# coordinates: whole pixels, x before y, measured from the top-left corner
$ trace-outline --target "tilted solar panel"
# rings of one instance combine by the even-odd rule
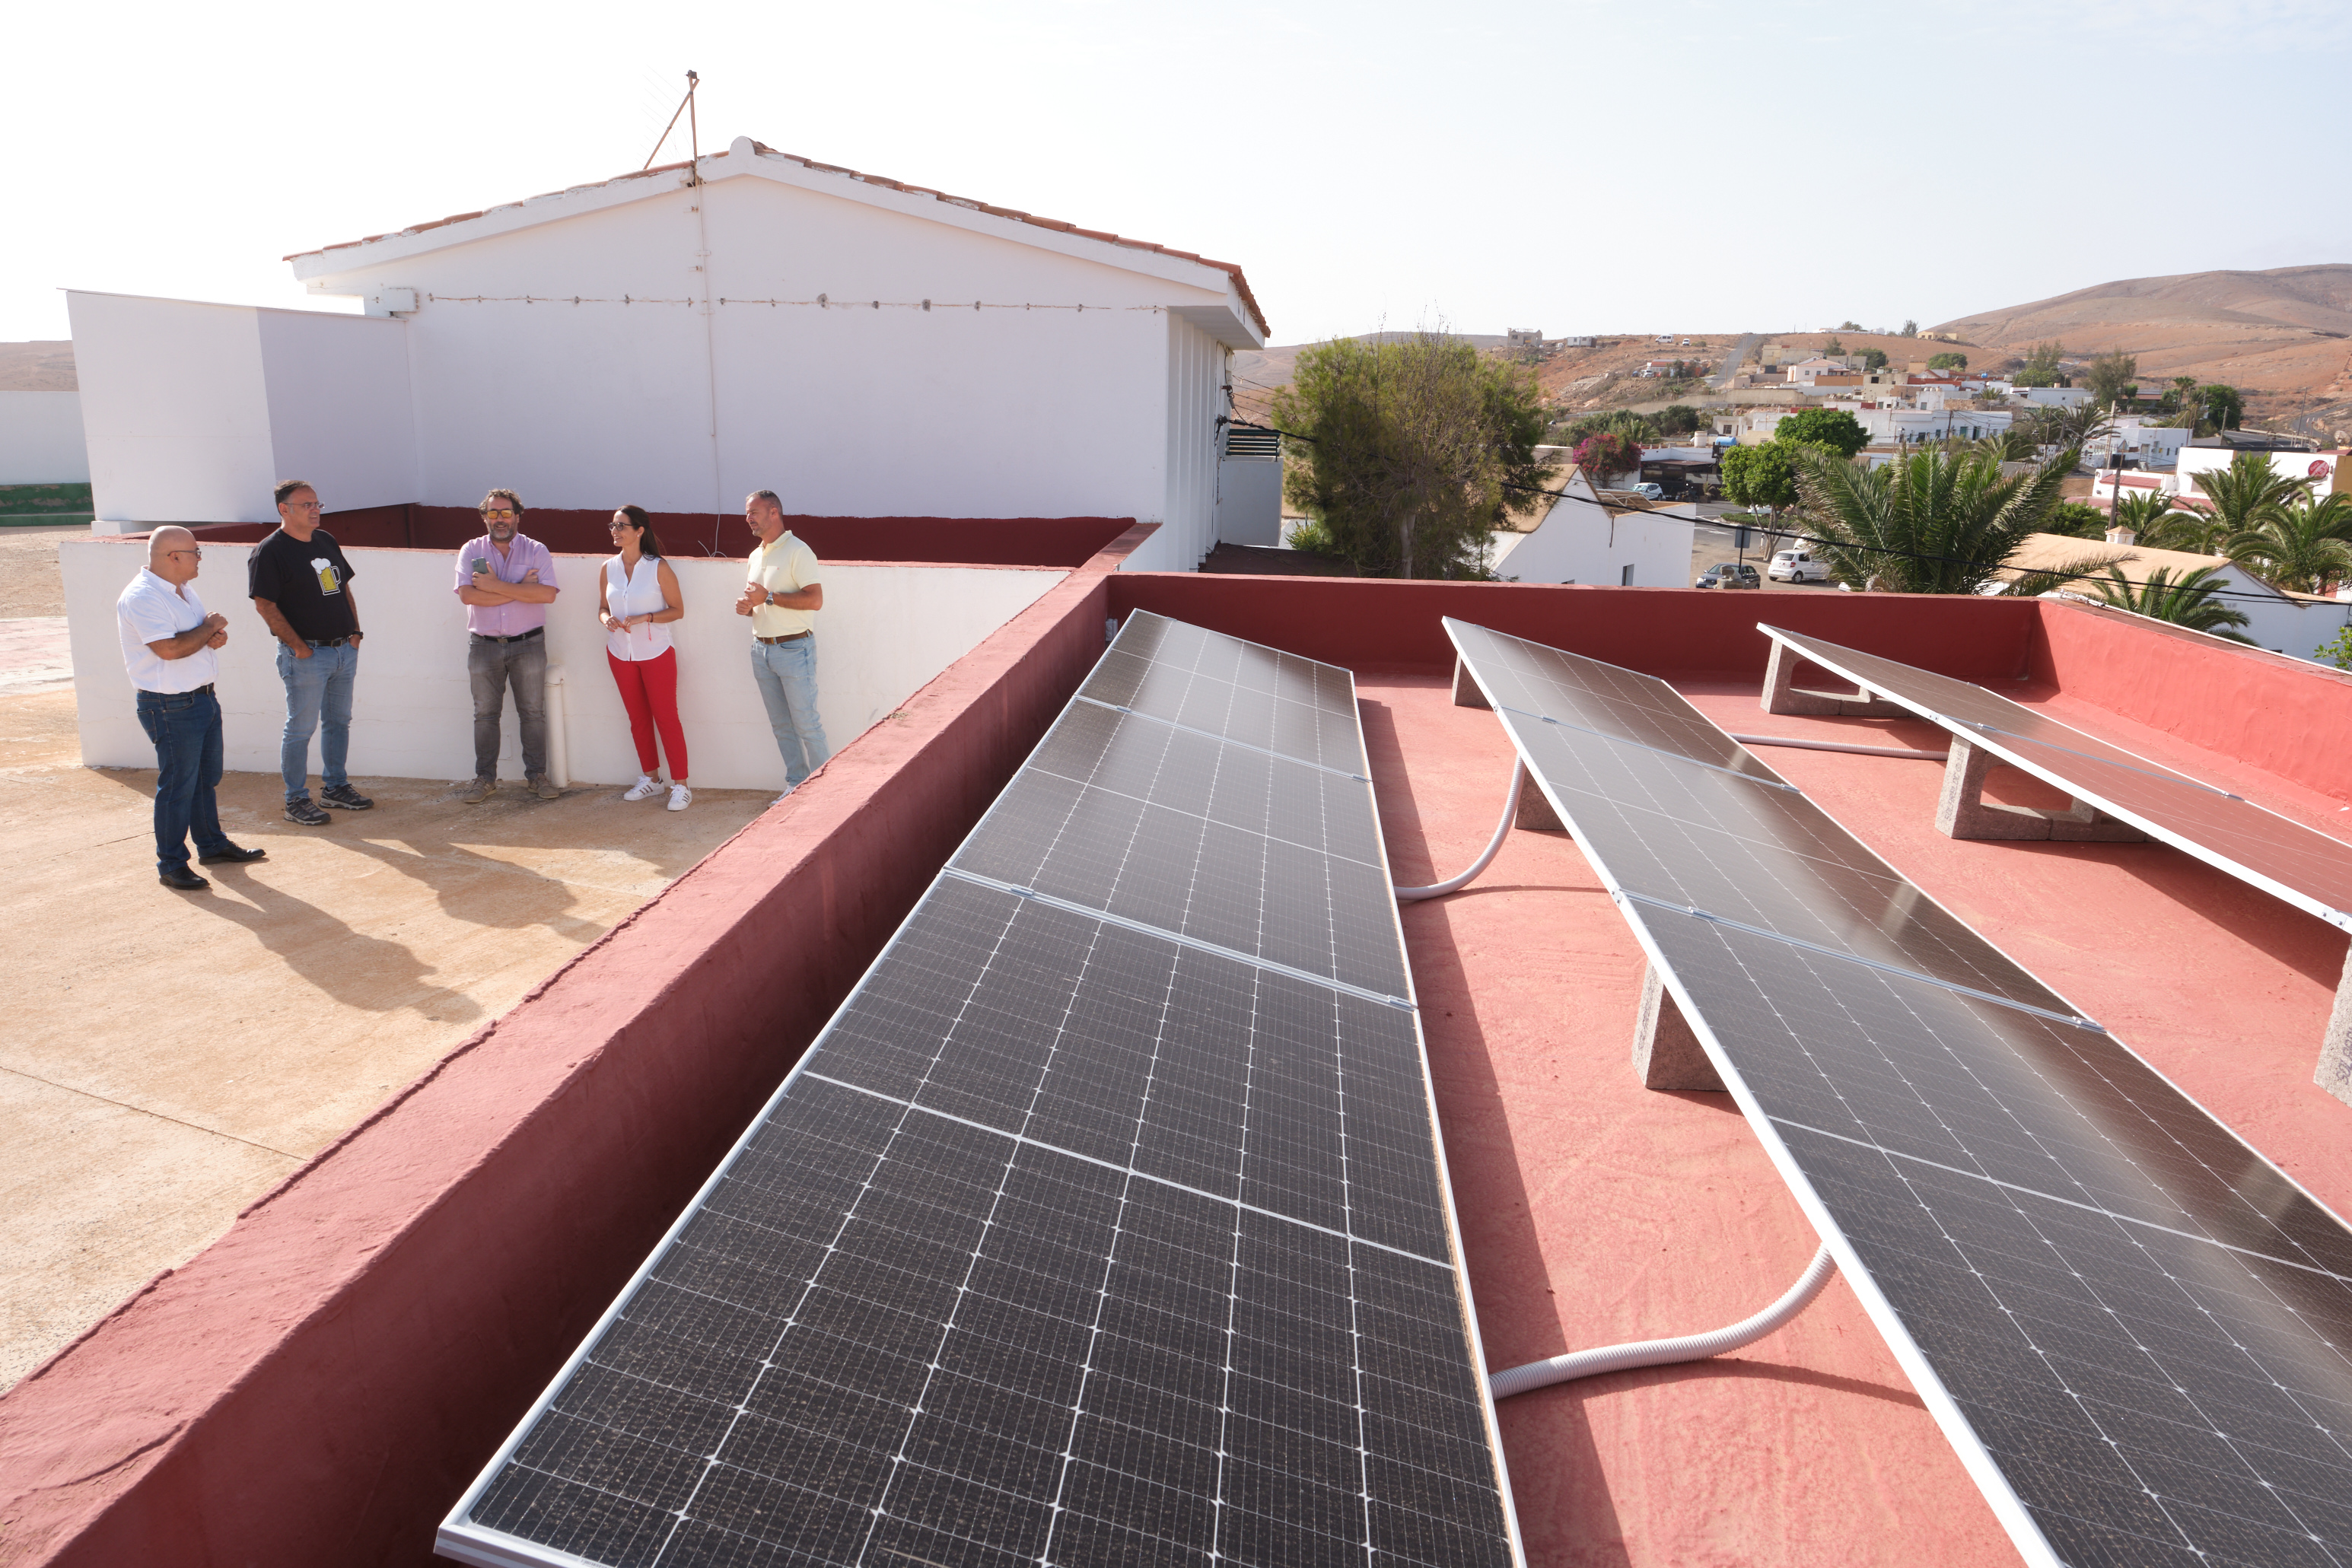
[[[1551,803],[1584,849],[1777,1165],[2027,1560],[2038,1563],[2340,1564],[2352,1561],[2352,1231],[2113,1038],[1894,873],[1801,795],[1723,737],[1664,682],[1451,620],[1448,633]]]
[[[1973,684],[1759,622],[1759,629],[1815,664],[1855,682],[2124,821],[2348,930],[2352,928],[2352,845],[2288,820],[2225,790],[2200,782]]]
[[[1446,1189],[1419,1031],[1347,674],[1139,613],[733,1152],[442,1528],[441,1552],[478,1564],[1516,1563],[1519,1558]]]

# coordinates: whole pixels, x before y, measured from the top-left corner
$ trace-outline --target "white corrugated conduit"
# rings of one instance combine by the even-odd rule
[[[1948,752],[1941,750],[1924,750],[1789,737],[1774,737],[1734,733],[1729,737],[1743,745],[1789,747],[1943,762],[1948,759]]]
[[[1827,1244],[1821,1247],[1800,1279],[1781,1298],[1748,1320],[1711,1333],[1677,1338],[1633,1343],[1573,1353],[1495,1373],[1489,1378],[1492,1396],[1497,1400],[1551,1385],[1605,1373],[1706,1358],[1744,1347],[1784,1326],[1817,1297],[1835,1270],[1835,1261]]]
[[[1515,820],[1521,787],[1525,778],[1525,764],[1516,756],[1502,814],[1489,842],[1474,862],[1457,876],[1432,885],[1417,887],[1397,887],[1392,890],[1398,902],[1411,902],[1437,897],[1461,889],[1487,867],[1504,842]]]

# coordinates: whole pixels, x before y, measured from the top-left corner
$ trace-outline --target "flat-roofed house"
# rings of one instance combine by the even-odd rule
[[[792,515],[965,518],[1098,517],[1160,522],[1138,565],[1190,569],[1213,545],[1227,354],[1265,342],[1265,326],[1239,266],[782,153],[740,137],[725,152],[289,256],[310,292],[366,301],[362,318],[73,294],[100,517],[116,522],[270,520],[269,482],[289,474],[316,481],[331,507],[472,505],[490,484],[514,486],[537,507],[604,509],[630,501],[660,513],[737,513],[748,490],[773,487]],[[919,444],[906,440],[910,418],[951,408]]]

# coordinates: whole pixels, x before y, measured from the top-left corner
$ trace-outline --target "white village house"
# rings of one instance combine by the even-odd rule
[[[1557,485],[1560,494],[1526,532],[1505,528],[1494,531],[1490,564],[1500,577],[1519,582],[1688,588],[1696,509],[1687,503],[1661,508],[1617,492],[1600,493],[1580,469],[1570,466]]]
[[[737,513],[747,490],[774,487],[789,514],[883,517],[1131,517],[1162,526],[1128,562],[1132,569],[1190,570],[1214,545],[1230,351],[1265,346],[1267,329],[1238,266],[784,154],[739,137],[726,152],[289,257],[312,293],[364,299],[362,317],[74,292],[69,300],[100,530],[172,521],[273,521],[270,483],[295,475],[315,482],[331,510],[392,505],[472,506],[490,485],[514,486],[534,507],[607,508],[630,501],[661,513]]]

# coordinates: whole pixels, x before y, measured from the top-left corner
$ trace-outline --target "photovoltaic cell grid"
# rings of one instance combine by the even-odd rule
[[[1347,674],[1139,613],[719,1173],[443,1529],[439,1551],[467,1562],[625,1564],[1510,1563],[1518,1561],[1446,1202],[1419,1035]]]
[[[2029,1562],[2074,1563],[2352,1564],[2352,1232],[2123,1046],[1885,867],[1820,810],[1710,726],[1664,682],[1451,620],[1447,630],[1543,789],[1625,911],[1761,1136]]]
[[[2119,819],[2345,928],[2352,930],[2352,845],[2299,824],[2236,796],[2189,778],[1969,682],[1760,623],[1759,630],[1826,669],[1881,694],[1936,724]]]

